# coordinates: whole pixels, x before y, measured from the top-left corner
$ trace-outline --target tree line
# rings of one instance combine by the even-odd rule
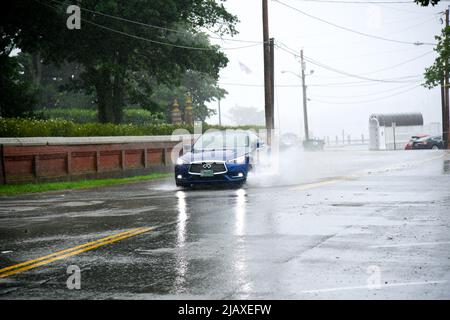
[[[206,0],[87,0],[81,1],[31,0],[17,0],[4,3],[0,15],[0,91],[0,116],[5,117],[30,116],[36,107],[73,107],[96,108],[99,123],[122,123],[124,106],[139,106],[156,113],[165,113],[168,106],[174,98],[182,99],[189,92],[193,98],[194,114],[197,119],[204,120],[214,112],[206,107],[207,102],[224,97],[227,92],[218,86],[219,71],[227,65],[228,59],[219,46],[211,44],[204,30],[210,30],[220,36],[236,34],[237,17],[228,12],[221,1]],[[66,24],[68,17],[67,6],[80,3],[81,29],[69,29]]]

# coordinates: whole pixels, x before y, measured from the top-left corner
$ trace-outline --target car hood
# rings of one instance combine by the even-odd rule
[[[191,152],[187,153],[181,157],[184,161],[188,162],[209,161],[229,161],[235,159],[248,153],[248,151],[245,147],[241,149],[227,150],[213,150],[215,151],[206,150]]]

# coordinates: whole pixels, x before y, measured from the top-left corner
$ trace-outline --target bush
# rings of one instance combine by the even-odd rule
[[[41,119],[61,119],[71,121],[77,123],[93,123],[97,122],[97,111],[90,109],[68,108],[53,108],[51,109],[42,109],[36,112],[37,117]]]
[[[151,113],[150,111],[142,109],[134,109],[129,108],[131,109],[124,109],[123,119],[123,123],[128,123],[137,125],[150,124],[161,124],[163,123],[165,119],[164,114],[160,113]]]
[[[112,124],[105,124],[93,123],[79,124],[68,120],[56,119],[45,120],[37,119],[9,118],[0,118],[0,137],[77,137],[100,136],[120,136],[171,135],[175,129],[185,129],[192,133],[194,127],[186,125],[156,124],[145,124],[141,125],[125,124],[118,125]],[[225,127],[213,126],[205,124],[202,130],[215,129],[223,130],[228,129],[257,129],[261,127],[244,126],[246,127]]]
[[[36,112],[37,118],[45,120],[54,119],[61,119],[71,121],[79,124],[94,123],[98,123],[97,110],[90,109],[70,108],[53,108],[51,109],[42,109]],[[164,122],[164,115],[161,113],[152,113],[148,110],[136,108],[126,108],[123,112],[123,123],[128,124],[142,125],[147,124],[159,124]]]

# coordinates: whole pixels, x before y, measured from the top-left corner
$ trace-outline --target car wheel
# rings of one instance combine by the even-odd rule
[[[439,147],[437,145],[433,145],[432,148],[432,150],[439,150]]]

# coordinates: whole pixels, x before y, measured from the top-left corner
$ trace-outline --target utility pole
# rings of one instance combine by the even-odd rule
[[[303,98],[303,105],[304,123],[305,137],[305,141],[309,141],[310,140],[309,135],[308,116],[307,111],[307,104],[306,89],[307,89],[305,81],[305,70],[306,66],[304,60],[303,51],[302,49],[300,53],[301,59],[301,74],[302,78]]]
[[[397,150],[396,145],[396,123],[394,122],[392,122],[393,136],[394,150]]]
[[[450,130],[449,126],[450,118],[449,120],[450,115],[449,108],[449,74],[448,70],[449,66],[449,62],[447,60],[445,63],[445,73],[444,78],[445,76],[444,85],[444,94],[445,106],[443,112],[443,136],[444,146],[447,150],[448,149],[450,148],[449,140],[450,134],[449,130]],[[445,18],[446,28],[450,27],[449,26],[449,10],[448,8],[445,12]]]
[[[267,133],[267,143],[271,146],[271,137],[273,126],[273,118],[272,93],[271,86],[272,82],[271,77],[271,58],[269,34],[268,9],[268,0],[262,0],[263,24],[263,37],[264,59],[264,76],[265,98],[265,118]]]
[[[275,78],[274,80],[275,74],[275,64],[274,57],[275,59],[274,48],[274,38],[270,38],[269,42],[270,46],[270,67],[271,87],[272,98],[271,105],[271,110],[272,120],[271,127],[273,130],[275,126],[274,117],[274,108],[275,102],[274,104],[275,88]]]
[[[219,96],[218,101],[218,112],[219,122],[219,126],[222,126],[221,111],[221,100]]]

